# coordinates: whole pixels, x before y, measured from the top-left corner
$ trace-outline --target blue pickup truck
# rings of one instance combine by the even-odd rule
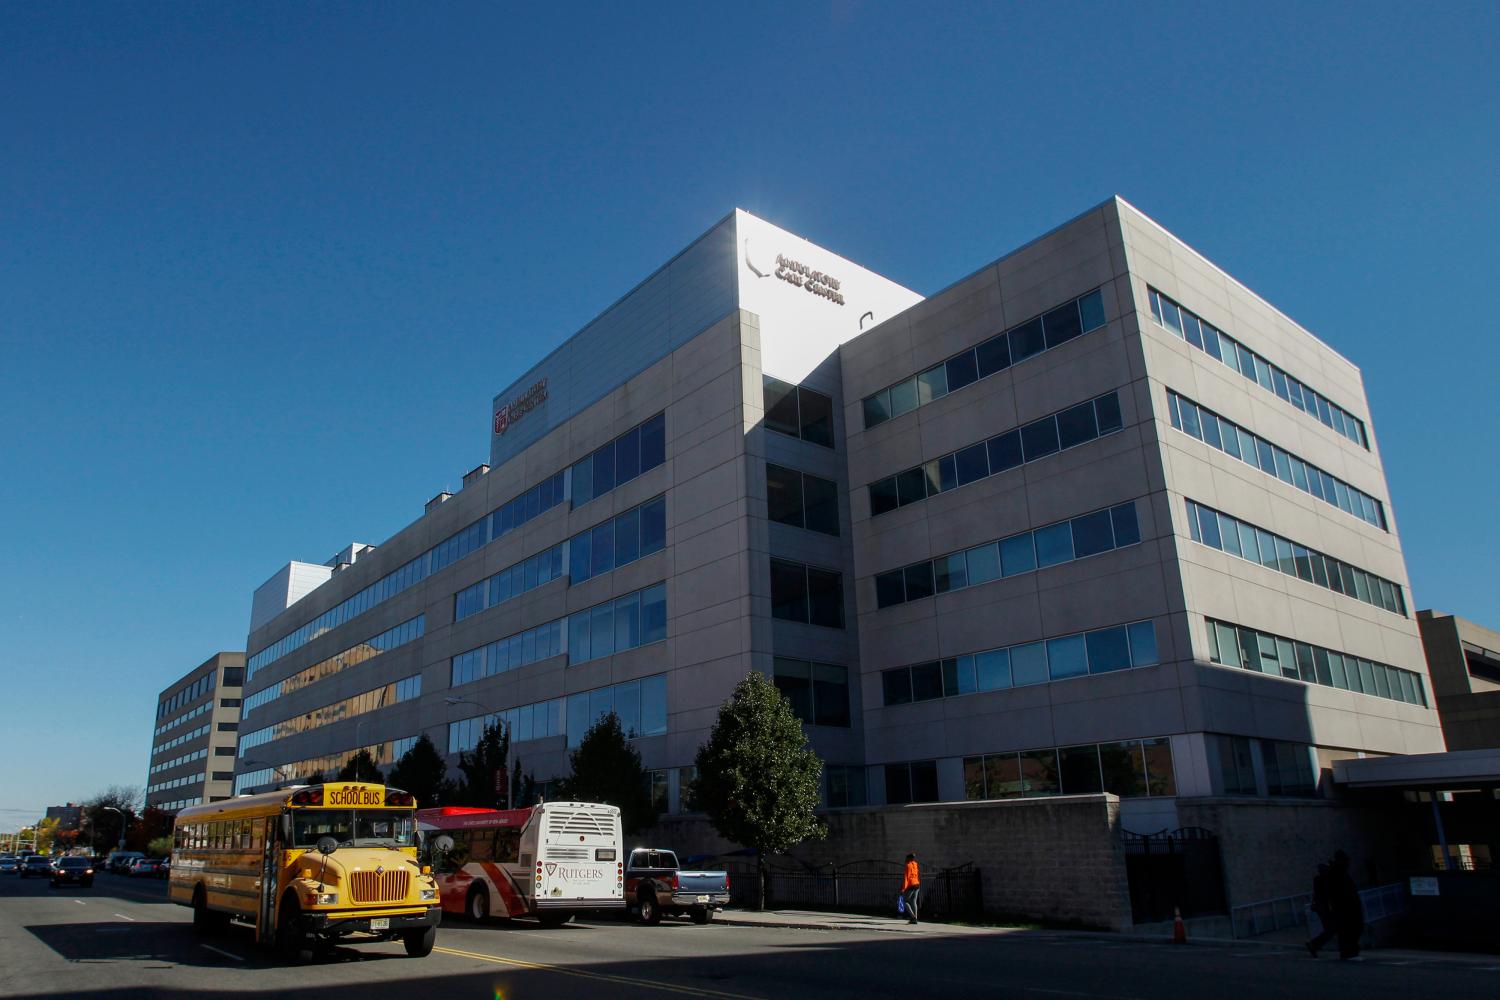
[[[695,923],[705,924],[730,901],[729,874],[723,871],[681,871],[674,851],[660,849],[638,848],[631,852],[625,873],[627,905],[648,925],[658,924],[663,915],[689,915]]]

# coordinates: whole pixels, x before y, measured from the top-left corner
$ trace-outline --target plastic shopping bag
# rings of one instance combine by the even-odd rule
[[[896,906],[898,915],[905,913],[906,908],[903,894],[898,894]]]

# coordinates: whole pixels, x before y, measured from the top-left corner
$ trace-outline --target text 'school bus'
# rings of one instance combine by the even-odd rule
[[[288,959],[307,960],[315,947],[356,934],[351,942],[401,939],[409,956],[429,955],[441,917],[436,882],[417,859],[416,802],[410,793],[374,784],[351,782],[303,786],[186,808],[176,814],[169,886],[173,901],[193,908],[195,928],[205,933],[233,919],[254,925],[258,943],[275,946]]]
[[[551,802],[524,809],[496,810],[453,807],[419,810],[418,823],[428,843],[428,858],[436,874],[443,909],[481,922],[489,917],[535,916],[543,925],[560,925],[579,912],[624,909],[624,875],[620,816],[618,807],[593,803]],[[442,833],[453,839],[451,849],[444,853],[432,846]]]

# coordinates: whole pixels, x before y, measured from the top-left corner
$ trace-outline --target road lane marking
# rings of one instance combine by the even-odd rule
[[[242,957],[208,944],[201,944],[200,946],[206,949],[236,961],[242,962],[246,960]]]
[[[130,917],[117,912],[113,914],[113,915],[121,919],[131,922],[135,922],[137,918]]]
[[[72,901],[79,905],[87,905],[83,900],[75,899]]]
[[[732,993],[670,983],[595,972],[551,964],[534,962],[437,946],[434,951],[446,954],[514,967],[540,971],[546,971],[609,983],[638,986],[647,988],[699,997],[718,998],[722,1000],[763,1000],[752,995]]]

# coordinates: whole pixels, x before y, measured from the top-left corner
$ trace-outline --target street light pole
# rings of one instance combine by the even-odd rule
[[[126,831],[127,823],[124,812],[118,808],[106,805],[100,805],[100,809],[114,812],[120,815],[121,819],[121,829],[118,844],[118,850],[124,851],[126,840]]]

